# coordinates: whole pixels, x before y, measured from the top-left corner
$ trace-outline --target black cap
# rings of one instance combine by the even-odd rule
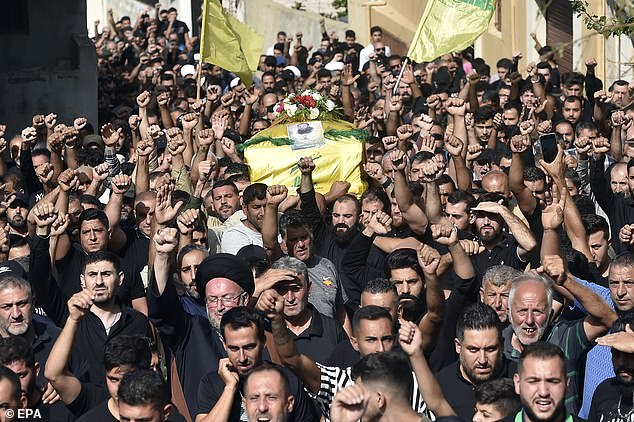
[[[13,277],[26,278],[26,273],[23,267],[17,262],[13,260],[8,260],[10,261],[5,261],[0,263],[0,279],[13,276]]]
[[[226,278],[236,283],[246,292],[250,295],[253,295],[255,287],[253,275],[251,268],[242,260],[234,255],[223,253],[218,253],[204,259],[200,264],[196,273],[196,287],[201,297],[205,297],[205,289],[208,282],[215,278]]]
[[[15,198],[12,202],[12,204],[16,204],[20,203],[24,205],[24,207],[29,208],[29,203],[30,203],[29,199],[29,195],[19,192],[15,192],[17,193],[14,193]]]

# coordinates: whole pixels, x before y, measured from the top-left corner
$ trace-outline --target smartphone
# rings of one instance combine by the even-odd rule
[[[539,140],[541,147],[544,162],[550,163],[554,161],[557,155],[558,151],[557,142],[555,133],[550,133],[539,136]]]

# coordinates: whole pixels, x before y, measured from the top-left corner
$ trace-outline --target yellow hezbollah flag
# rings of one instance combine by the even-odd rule
[[[419,63],[433,60],[447,53],[463,50],[474,42],[487,28],[498,0],[428,0],[426,7],[407,55],[412,60]]]
[[[254,30],[227,13],[222,7],[219,0],[206,0],[204,4],[200,50],[201,61],[217,65],[237,75],[248,88],[252,83],[251,73],[257,69],[264,42],[263,37]]]

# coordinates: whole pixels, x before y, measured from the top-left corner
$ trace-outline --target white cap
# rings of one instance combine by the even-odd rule
[[[239,85],[241,81],[239,77],[236,77],[230,81],[230,88],[234,88],[238,86]]]
[[[291,65],[287,66],[282,70],[288,70],[292,71],[292,72],[296,78],[300,78],[301,77],[301,73],[299,69],[295,66]]]
[[[325,69],[331,71],[341,71],[344,69],[344,65],[343,62],[329,62],[329,63],[325,65]]]
[[[189,75],[195,75],[196,71],[195,67],[194,66],[190,64],[185,64],[187,65],[182,66],[181,71],[181,76],[185,78],[186,77]]]

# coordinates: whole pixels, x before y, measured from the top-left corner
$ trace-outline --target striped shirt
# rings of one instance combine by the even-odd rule
[[[345,388],[354,384],[351,374],[352,367],[342,368],[331,366],[326,366],[316,362],[316,364],[319,368],[321,373],[321,379],[320,390],[316,395],[309,391],[304,387],[312,399],[316,401],[327,421],[329,421],[330,413],[330,405],[336,393]],[[432,421],[435,421],[435,415],[428,409],[420,390],[414,373],[412,371],[413,383],[413,388],[411,401],[413,410],[427,417]]]

